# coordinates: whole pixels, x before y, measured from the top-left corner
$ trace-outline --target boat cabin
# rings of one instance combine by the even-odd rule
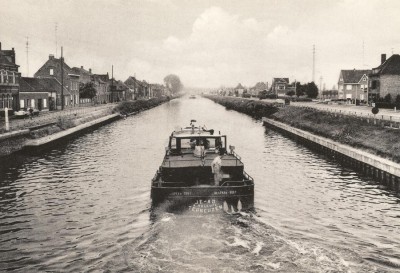
[[[230,151],[227,153],[227,140],[226,135],[214,135],[214,130],[205,130],[201,128],[193,127],[189,127],[172,133],[170,137],[164,160],[160,168],[162,178],[164,182],[170,182],[172,187],[175,183],[186,186],[211,185],[221,185],[227,181],[243,181],[244,166],[239,157],[233,152],[234,147],[230,147]],[[211,167],[212,163],[217,156],[220,156],[221,164],[221,180],[216,183],[214,174]]]

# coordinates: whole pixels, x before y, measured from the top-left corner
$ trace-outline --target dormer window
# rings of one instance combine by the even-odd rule
[[[50,75],[54,75],[54,69],[52,68],[50,68],[49,73]]]

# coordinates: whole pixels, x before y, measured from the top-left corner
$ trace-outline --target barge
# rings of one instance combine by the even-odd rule
[[[239,155],[235,153],[234,146],[227,146],[227,135],[214,134],[214,130],[208,130],[204,127],[195,126],[195,120],[192,120],[190,126],[173,131],[169,138],[169,141],[162,164],[152,180],[151,187],[151,196],[153,205],[158,206],[163,203],[168,209],[177,210],[188,210],[196,212],[205,213],[220,211],[234,212],[250,210],[254,207],[254,179],[244,171],[244,165]]]

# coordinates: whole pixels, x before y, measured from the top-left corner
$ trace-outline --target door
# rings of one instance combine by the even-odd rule
[[[38,99],[38,103],[37,106],[39,111],[41,111],[43,106],[42,103],[43,105],[43,100],[42,99]]]

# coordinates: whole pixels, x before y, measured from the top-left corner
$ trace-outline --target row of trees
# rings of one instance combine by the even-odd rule
[[[287,92],[286,95],[290,96],[294,96],[295,95],[298,97],[306,95],[310,98],[316,98],[318,95],[318,88],[315,84],[314,82],[304,83],[306,84],[302,84],[299,82],[295,82],[297,83],[292,83],[292,86],[296,85],[295,91],[293,90]]]

